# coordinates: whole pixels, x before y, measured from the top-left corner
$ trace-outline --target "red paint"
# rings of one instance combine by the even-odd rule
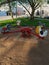
[[[8,29],[5,27],[1,29],[4,30],[4,31]]]
[[[44,39],[44,37],[39,36],[39,35],[32,32],[32,34],[36,36],[40,39]]]
[[[32,32],[33,29],[28,27],[23,27],[25,28],[20,28],[19,30],[7,32],[3,32],[3,34],[7,34],[14,33],[21,32],[23,37],[26,36],[28,37],[31,36],[32,33],[34,35],[41,39],[44,39],[44,37],[39,36],[39,35]],[[6,30],[8,28],[3,28],[3,30]],[[26,34],[25,35],[25,33],[26,33]]]

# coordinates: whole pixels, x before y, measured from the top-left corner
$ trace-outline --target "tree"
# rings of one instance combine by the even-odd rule
[[[16,10],[15,12],[16,16],[17,19],[17,1],[13,1],[11,4],[12,8],[14,9],[15,7]]]
[[[47,0],[48,5],[49,4],[49,0]]]
[[[23,1],[19,1],[20,4],[26,9],[29,14],[31,19],[34,19],[34,14],[35,10],[41,6],[42,3],[43,5],[43,0],[26,0],[27,2],[30,6],[32,11],[31,12],[30,14],[29,10],[25,7],[27,6],[23,6],[25,5],[21,2]]]
[[[8,2],[6,1],[1,3],[1,5],[7,3],[9,3],[9,4],[10,5],[10,1],[11,2],[15,1],[19,1],[20,4],[26,9],[29,14],[31,19],[34,19],[34,14],[35,10],[41,6],[42,3],[43,5],[43,0],[8,0]],[[27,6],[24,6],[23,2],[27,3],[26,2],[30,5],[30,6],[32,10],[30,14],[29,10],[25,7]],[[10,7],[11,10],[11,6],[8,7]]]
[[[13,21],[13,15],[11,7],[11,0],[0,0],[0,6],[5,4],[8,3],[10,15],[11,15]]]
[[[9,8],[9,11],[13,21],[14,17],[13,19],[13,13],[11,8],[11,4],[10,0],[7,0]]]

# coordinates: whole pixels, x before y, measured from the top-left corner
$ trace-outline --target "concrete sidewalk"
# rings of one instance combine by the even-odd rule
[[[12,19],[11,16],[0,16],[0,21],[5,20]],[[19,15],[21,16],[17,16],[17,18],[22,17],[27,17],[27,15]],[[16,16],[13,17],[16,18]]]

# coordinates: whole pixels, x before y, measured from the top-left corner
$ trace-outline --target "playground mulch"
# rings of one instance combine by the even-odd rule
[[[10,34],[0,35],[0,65],[49,65],[49,34],[48,35],[45,39],[41,40],[43,39],[38,39],[38,38],[34,36],[29,38],[24,38],[20,36],[21,32],[20,34],[18,33],[14,33]],[[48,28],[48,33],[49,33],[49,29]]]

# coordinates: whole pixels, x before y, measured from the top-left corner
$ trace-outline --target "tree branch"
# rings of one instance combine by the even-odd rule
[[[0,5],[2,5],[8,3],[8,1],[7,0],[5,1],[0,3]],[[16,0],[10,0],[9,2],[18,1]]]
[[[41,3],[37,3],[35,6],[35,8],[39,6],[38,5]]]
[[[31,0],[28,0],[29,3],[32,8],[32,5],[30,1]]]
[[[38,9],[41,5],[40,3],[35,9]]]
[[[30,15],[31,15],[27,8],[22,4],[23,3],[19,1],[19,2],[26,10],[29,14]]]

